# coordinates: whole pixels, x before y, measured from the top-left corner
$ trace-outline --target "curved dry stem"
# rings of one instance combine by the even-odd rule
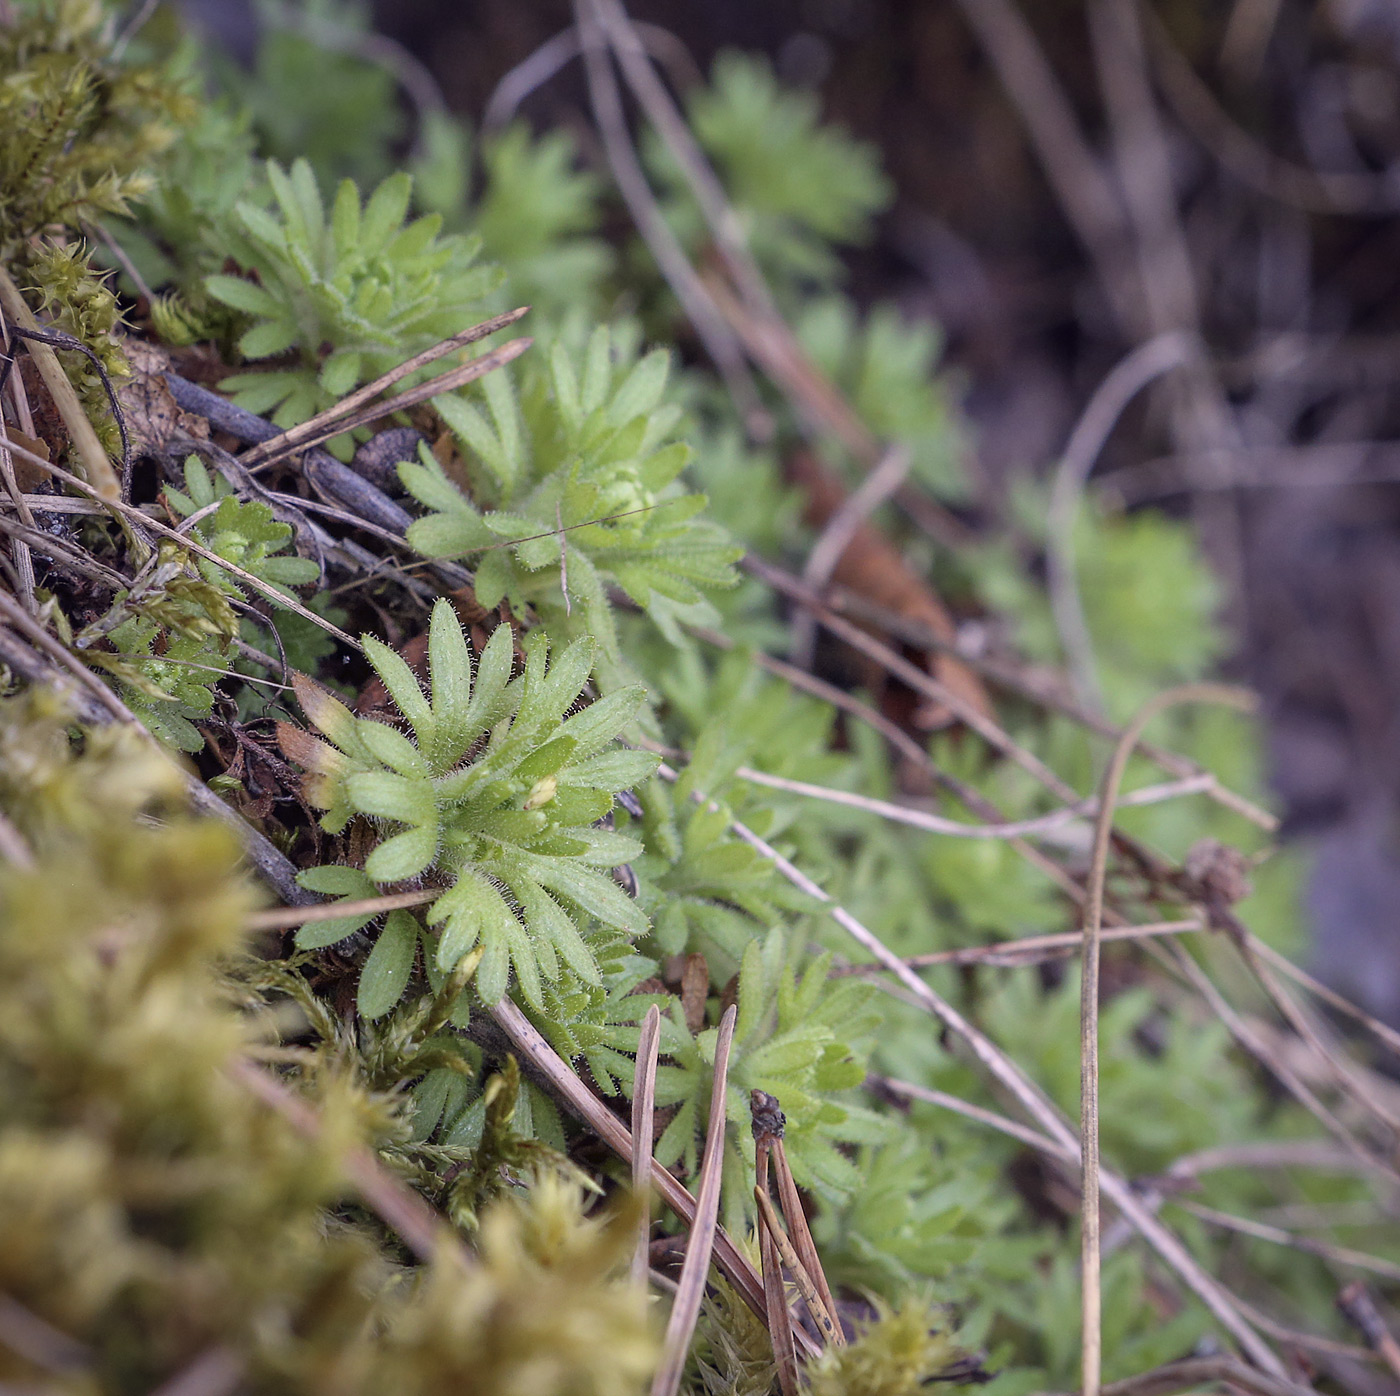
[[[1081,994],[1081,1118],[1080,1122],[1082,1198],[1082,1396],[1099,1396],[1101,1388],[1102,1344],[1102,1301],[1101,1278],[1098,1021],[1100,937],[1108,856],[1119,787],[1137,740],[1148,723],[1165,709],[1187,702],[1210,702],[1250,711],[1257,705],[1253,694],[1219,684],[1197,682],[1169,690],[1149,700],[1126,727],[1113,752],[1104,775],[1095,827],[1087,901],[1084,914]]]

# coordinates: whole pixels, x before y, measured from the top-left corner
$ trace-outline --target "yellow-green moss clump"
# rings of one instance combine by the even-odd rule
[[[241,1392],[359,1393],[626,1393],[639,1390],[654,1357],[643,1295],[623,1278],[631,1231],[617,1218],[586,1219],[577,1192],[555,1179],[485,1212],[476,1247],[412,1268],[392,1237],[356,1206],[340,1165],[346,1148],[374,1143],[369,1131],[386,1113],[334,1071],[309,1072],[319,1129],[303,1133],[241,1086],[233,1069],[257,1048],[257,1017],[244,1012],[219,967],[239,948],[252,897],[227,830],[183,811],[179,773],[140,735],[115,728],[77,732],[53,697],[40,692],[0,702],[0,1065],[0,1383],[65,1393],[147,1393],[197,1363],[230,1376]]]

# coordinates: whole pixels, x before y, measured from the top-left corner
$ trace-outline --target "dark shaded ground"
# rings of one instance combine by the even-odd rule
[[[1400,362],[1400,230],[1385,170],[1400,174],[1400,10],[1382,0],[1240,0],[1157,5],[1185,59],[1266,150],[1304,167],[1349,174],[1383,209],[1363,216],[1300,208],[1227,174],[1215,154],[1230,138],[1197,139],[1158,91],[1158,119],[1201,309],[1201,329],[1219,363],[1234,452],[1206,469],[1211,489],[1188,491],[1182,459],[1160,461],[1184,443],[1170,405],[1150,395],[1119,424],[1095,478],[1114,472],[1122,498],[1198,512],[1217,568],[1232,584],[1239,671],[1266,695],[1274,777],[1290,831],[1318,848],[1310,897],[1321,963],[1335,983],[1400,1020],[1400,839],[1396,803],[1400,737],[1400,493],[1386,476],[1400,477],[1400,403],[1392,387]],[[703,65],[723,45],[767,50],[786,79],[818,86],[830,115],[881,146],[900,194],[874,245],[851,259],[859,295],[898,299],[911,316],[931,316],[943,326],[976,434],[976,470],[985,505],[994,510],[1009,475],[1053,462],[1095,385],[1142,334],[1116,316],[1026,136],[1025,113],[1015,110],[967,19],[985,0],[807,0],[633,0],[632,15],[673,29]],[[427,61],[455,109],[478,115],[502,75],[570,21],[564,2],[380,0],[376,21]],[[1103,101],[1083,0],[1042,0],[1021,5],[1096,153],[1123,137],[1123,113]],[[525,102],[534,120],[583,125],[584,97],[579,73],[567,70]]]

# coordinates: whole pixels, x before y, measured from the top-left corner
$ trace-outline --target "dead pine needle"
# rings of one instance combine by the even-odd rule
[[[721,1181],[726,1120],[726,1099],[728,1062],[738,1007],[731,1004],[721,1020],[716,1043],[709,1123],[701,1164],[695,1214],[676,1295],[666,1333],[662,1359],[651,1388],[652,1396],[675,1396],[699,1315],[715,1237]]]
[[[767,1321],[781,1396],[796,1396],[798,1388],[793,1326],[781,1269],[781,1256],[772,1229],[764,1225],[760,1210],[760,1222],[757,1228]],[[755,1151],[756,1193],[767,1196],[770,1157],[775,1143],[780,1142],[785,1125],[785,1118],[775,1097],[758,1089],[751,1092],[750,1103]]]
[[[845,1346],[845,1340],[834,1313],[828,1310],[818,1292],[816,1283],[803,1263],[785,1231],[770,1198],[762,1188],[756,1186],[754,1192],[761,1225],[771,1237],[784,1263],[788,1267],[809,1311],[829,1344],[836,1346]]]
[[[660,1021],[659,1008],[653,1004],[644,1018],[638,1046],[632,1103],[631,1129],[632,1135],[632,1184],[641,1206],[638,1242],[632,1265],[633,1281],[639,1285],[646,1285],[649,1267],[648,1249],[651,1218],[650,1196],[652,1167],[652,1143],[655,1101],[655,1082],[659,1047]]]
[[[1104,775],[1096,819],[1084,917],[1081,992],[1081,1137],[1082,1217],[1082,1366],[1081,1389],[1083,1396],[1101,1396],[1102,1322],[1098,1029],[1099,1005],[1100,940],[1106,871],[1118,791],[1132,751],[1146,725],[1163,710],[1185,702],[1209,702],[1252,711],[1257,700],[1247,691],[1215,683],[1196,683],[1168,690],[1149,701],[1127,726],[1114,749]]]

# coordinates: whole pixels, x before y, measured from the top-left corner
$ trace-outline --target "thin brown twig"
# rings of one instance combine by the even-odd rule
[[[333,438],[431,398],[460,388],[511,362],[532,346],[533,338],[521,337],[387,399],[372,403],[358,410],[342,414],[339,403],[334,410],[335,420],[328,424],[324,422],[314,431],[291,445],[284,439],[272,438],[250,449],[243,459],[245,466],[261,469],[289,455],[321,445]]]
[[[1375,1036],[1392,1051],[1400,1053],[1400,1032],[1367,1013],[1349,1000],[1290,961],[1283,955],[1251,933],[1246,940],[1253,953],[1266,960],[1337,1011],[1350,1017]]]
[[[1353,1152],[1358,1160],[1394,1179],[1400,1176],[1400,1170],[1365,1146],[1285,1060],[1262,1039],[1251,1024],[1231,1006],[1217,987],[1194,960],[1176,947],[1168,947],[1171,963],[1180,975],[1199,992],[1240,1046],[1253,1057],[1346,1148]]]
[[[720,374],[750,435],[764,439],[772,428],[747,367],[741,345],[663,215],[634,149],[608,50],[606,28],[591,0],[574,0],[575,21],[580,33],[591,104],[608,161],[619,191],[638,230]]]
[[[1098,157],[1090,147],[1072,107],[1029,24],[1011,0],[960,0],[962,11],[992,63],[1005,94],[1018,111],[1036,155],[1073,230],[1089,254],[1103,292],[1122,323],[1134,333],[1142,324],[1139,296],[1124,258],[1123,237],[1125,221],[1122,207]]]
[[[1318,171],[1280,157],[1238,124],[1172,41],[1159,17],[1148,6],[1145,10],[1146,28],[1160,89],[1180,121],[1228,174],[1261,195],[1313,214],[1375,216],[1395,212],[1400,206],[1400,192],[1390,177],[1354,171]]]
[[[940,1107],[987,1126],[1052,1157],[1070,1163],[1078,1162],[1078,1154],[1060,1142],[1015,1120],[942,1091],[893,1078],[872,1073],[867,1076],[866,1082],[880,1091]]]
[[[1370,1293],[1364,1283],[1358,1280],[1347,1285],[1338,1295],[1337,1306],[1341,1313],[1361,1334],[1370,1348],[1381,1356],[1394,1375],[1400,1378],[1400,1346],[1381,1316]]]
[[[1078,702],[1057,686],[1032,678],[1014,664],[971,651],[934,633],[926,625],[908,619],[840,586],[832,586],[820,598],[834,611],[875,623],[895,637],[922,648],[940,650],[955,654],[969,667],[1002,688],[1069,717],[1099,735],[1115,739],[1121,734],[1121,728]],[[1269,832],[1278,830],[1278,818],[1218,782],[1206,792],[1209,798]],[[1145,740],[1138,743],[1138,753],[1179,778],[1207,774],[1202,767],[1187,758]]]
[[[742,558],[741,567],[764,582],[812,610],[821,624],[839,639],[882,665],[888,672],[924,696],[946,707],[964,724],[1068,804],[1082,798],[1053,771],[1004,731],[998,724],[945,685],[833,611],[796,579],[751,553]]]
[[[482,134],[490,133],[510,120],[526,98],[582,53],[582,45],[577,25],[571,25],[547,40],[500,79],[484,107],[481,122]],[[680,89],[696,86],[703,81],[703,75],[683,42],[671,31],[655,24],[633,21],[633,27],[648,53],[666,66],[670,73],[673,85]]]
[[[727,1073],[738,1005],[730,1005],[720,1021],[715,1049],[709,1123],[701,1160],[694,1219],[691,1224],[685,1257],[664,1340],[663,1355],[651,1387],[652,1396],[676,1396],[700,1311],[716,1233],[727,1116]]]
[[[744,227],[690,127],[661,82],[634,23],[619,0],[592,0],[594,11],[605,30],[629,88],[677,164],[714,239],[715,246],[737,288],[753,310],[774,318],[778,312],[767,282],[748,245]]]
[[[1281,1375],[1269,1375],[1231,1355],[1185,1359],[1103,1386],[1102,1396],[1169,1396],[1180,1391],[1193,1391],[1207,1384],[1219,1384],[1229,1388],[1237,1388],[1254,1396],[1313,1396],[1312,1388],[1289,1380]]]
[[[1211,1226],[1300,1251],[1336,1265],[1364,1269],[1393,1281],[1400,1280],[1400,1264],[1353,1249],[1298,1235],[1285,1229],[1226,1213],[1185,1198],[1173,1197],[1168,1202]]]
[[[233,575],[276,604],[294,612],[357,651],[362,650],[359,642],[285,593],[169,526],[118,499],[107,499],[95,488],[77,476],[12,442],[10,450],[41,465],[59,479],[104,505],[108,511],[176,541],[183,547]]]
[[[659,1049],[660,1009],[654,1004],[645,1016],[640,1033],[633,1087],[631,1127],[632,1143],[632,1185],[641,1207],[638,1242],[632,1265],[633,1281],[639,1285],[645,1285],[649,1268],[649,1242],[651,1219],[650,1195],[653,1160],[653,1127],[655,1104],[655,1083]]]
[[[40,342],[31,346],[30,353],[68,432],[74,450],[88,476],[97,497],[109,502],[121,498],[121,482],[86,413],[76,392],[52,349]],[[0,304],[13,327],[37,332],[41,327],[9,274],[0,266]],[[50,463],[36,456],[37,463],[48,468]]]
[[[1103,709],[1093,648],[1078,584],[1074,536],[1080,503],[1092,469],[1117,422],[1133,398],[1158,377],[1187,361],[1197,351],[1187,333],[1175,328],[1152,337],[1129,352],[1102,380],[1074,427],[1055,470],[1046,523],[1047,581],[1052,611],[1078,700],[1090,709]]]
[[[871,514],[896,491],[907,477],[913,458],[907,446],[895,445],[886,450],[881,459],[830,517],[810,549],[801,575],[804,583],[817,592],[825,587],[849,546]],[[795,618],[790,652],[794,663],[804,669],[811,667],[816,635],[816,619],[805,609]]]
[[[522,306],[477,324],[412,356],[378,378],[348,394],[332,406],[299,424],[250,448],[242,457],[243,463],[248,466],[267,461],[280,454],[298,448],[323,432],[330,424],[348,416],[409,375],[447,355],[478,341],[518,321],[529,311],[530,307]]]

